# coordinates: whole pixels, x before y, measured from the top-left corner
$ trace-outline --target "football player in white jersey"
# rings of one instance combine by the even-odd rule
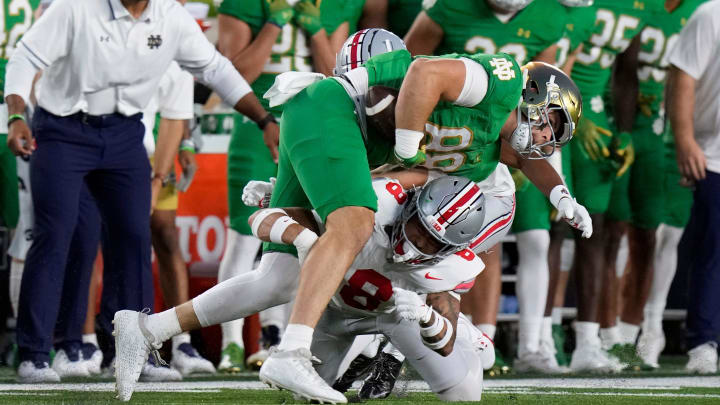
[[[482,227],[484,212],[484,196],[477,185],[463,178],[444,177],[430,183],[422,190],[429,189],[431,185],[454,183],[453,188],[441,197],[430,195],[439,205],[434,212],[419,211],[416,200],[405,210],[409,196],[398,182],[378,179],[374,184],[379,200],[374,232],[334,300],[333,308],[354,309],[354,316],[380,315],[375,319],[387,322],[387,328],[357,333],[386,333],[400,349],[406,351],[409,361],[425,371],[424,376],[435,391],[442,395],[458,395],[462,398],[479,398],[477,374],[482,375],[481,361],[468,362],[477,345],[465,339],[459,350],[453,350],[453,330],[457,330],[457,298],[448,292],[446,300],[454,303],[446,313],[434,315],[411,290],[421,293],[431,293],[452,291],[463,292],[483,268],[479,259],[467,248]],[[259,269],[225,281],[190,301],[167,311],[149,316],[132,311],[120,311],[116,317],[135,317],[139,322],[124,322],[129,326],[116,331],[116,349],[118,353],[129,352],[138,358],[138,368],[130,370],[117,368],[117,375],[131,375],[137,380],[143,359],[164,341],[181,332],[237,319],[292,299],[298,284],[299,260],[289,253],[271,252],[263,255]],[[257,211],[249,220],[254,234],[261,239],[291,243],[298,248],[298,258],[301,263],[319,236],[312,229],[319,229],[315,217],[307,210],[287,209],[292,218],[279,208]],[[453,367],[459,368],[458,373],[439,372],[434,366],[416,362],[416,355],[429,347],[448,352],[448,357],[433,355],[447,369],[446,361],[453,361]],[[345,397],[335,398],[314,381],[307,381],[308,386],[318,386],[312,398],[328,402],[345,402]],[[329,358],[323,372],[331,379],[336,378],[338,364],[345,353],[337,353],[336,357]],[[462,336],[475,336],[485,347],[492,344],[484,340],[479,331],[462,331]],[[390,323],[408,325],[407,332],[397,335],[390,329]],[[426,347],[422,340],[419,320],[430,328]],[[243,199],[256,205],[262,193]],[[370,279],[355,291],[356,281],[366,276]],[[376,280],[388,280],[381,289],[371,283]],[[473,387],[472,393],[460,392],[461,387]],[[461,384],[471,374],[472,384]],[[415,212],[422,212],[422,220]],[[405,303],[394,310],[394,305]],[[445,320],[452,315],[454,321]],[[309,360],[305,366],[312,367]]]

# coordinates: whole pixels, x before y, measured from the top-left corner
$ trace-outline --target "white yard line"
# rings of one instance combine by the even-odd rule
[[[716,388],[720,387],[720,377],[670,377],[648,378],[564,378],[542,379],[493,379],[484,381],[485,388],[491,393],[543,394],[549,391],[535,391],[538,387],[558,389],[637,389],[660,390],[676,390],[682,388],[692,388],[703,387]],[[139,383],[136,391],[143,392],[216,392],[222,389],[242,390],[247,389],[269,389],[266,385],[258,381],[192,381],[190,382]],[[114,391],[114,383],[100,383],[32,384],[0,384],[0,392],[59,391]],[[414,392],[429,392],[428,384],[419,380],[401,381],[397,383],[399,388]],[[592,393],[599,395],[631,395],[630,393]],[[648,396],[657,395],[676,395],[674,394],[654,394],[632,393],[632,395]]]

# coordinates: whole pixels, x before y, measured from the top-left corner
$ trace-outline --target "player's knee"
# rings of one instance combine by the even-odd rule
[[[366,207],[355,207],[344,207],[332,212],[328,217],[326,223],[327,233],[331,233],[335,236],[341,238],[346,246],[350,247],[357,250],[361,249],[370,237],[372,233],[374,225],[374,212]]]

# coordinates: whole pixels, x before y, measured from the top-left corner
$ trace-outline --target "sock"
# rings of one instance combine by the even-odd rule
[[[553,307],[551,314],[552,324],[557,325],[562,324],[562,308],[558,307]]]
[[[603,349],[607,350],[611,348],[616,344],[623,343],[622,337],[619,330],[618,326],[614,326],[607,328],[600,328],[600,337],[602,344]]]
[[[479,329],[492,340],[494,340],[496,331],[496,325],[490,324],[476,324],[478,325],[474,325]]]
[[[288,324],[284,334],[278,347],[279,350],[290,351],[302,348],[308,349],[309,350],[311,346],[313,333],[314,329],[308,326],[300,324]]]
[[[82,342],[85,343],[89,343],[93,344],[97,347],[99,347],[97,336],[94,332],[90,334],[83,334],[82,337]]]
[[[172,337],[172,350],[175,351],[177,350],[178,346],[184,343],[191,343],[191,339],[189,334],[188,332],[184,332],[180,334]]]
[[[598,335],[599,329],[599,323],[591,322],[585,322],[577,321],[574,323],[574,327],[576,335],[576,349],[585,345],[589,346],[600,347],[600,340]]]
[[[244,317],[236,320],[227,322],[221,324],[222,336],[222,349],[225,349],[229,344],[234,343],[240,347],[244,349],[244,342],[242,333],[244,324]]]
[[[534,353],[539,350],[541,329],[542,329],[543,318],[539,317],[528,317],[519,322],[518,337],[519,342],[518,347],[518,358],[529,353]]]
[[[177,315],[174,307],[160,313],[149,315],[146,324],[148,329],[159,342],[163,342],[182,332]]]
[[[552,334],[552,325],[553,327],[552,317],[543,317],[542,321],[541,332],[541,347],[543,343],[548,344],[552,347],[554,353],[554,340]]]
[[[639,333],[640,327],[637,325],[627,323],[620,321],[618,325],[619,334],[621,339],[621,342],[625,344],[635,344]]]
[[[376,356],[380,343],[381,343],[382,335],[375,335],[373,339],[363,349],[360,354],[364,355],[365,357],[372,358]]]
[[[644,312],[644,317],[643,330],[648,332],[657,333],[662,333],[663,329],[662,321],[663,321],[664,307],[657,307],[646,305]]]

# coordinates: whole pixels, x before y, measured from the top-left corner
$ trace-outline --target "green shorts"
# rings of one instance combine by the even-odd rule
[[[665,154],[663,192],[665,196],[663,210],[662,223],[679,228],[684,228],[688,222],[693,202],[693,193],[691,188],[679,185],[682,178],[677,164],[674,144],[670,143],[664,146]]]
[[[329,214],[339,208],[349,206],[361,206],[377,211],[377,198],[372,186],[365,144],[355,117],[353,103],[340,84],[333,79],[325,79],[303,90],[285,105],[280,128],[280,153],[277,180],[271,200],[271,207],[302,207],[314,209],[324,223]],[[289,251],[287,246],[266,243],[265,250]]]
[[[635,161],[623,177],[614,183],[610,206],[608,210],[608,218],[613,220],[631,222],[634,226],[644,229],[654,229],[662,222],[664,206],[664,163],[665,157],[662,127],[659,132],[653,125],[656,118],[638,115],[632,134],[633,144],[635,151]]]
[[[608,210],[615,174],[614,167],[605,160],[593,161],[588,157],[576,137],[571,141],[569,146],[571,153],[573,191],[578,203],[586,207],[590,214],[604,213]],[[600,127],[611,130],[605,112],[596,113],[588,109],[583,111],[584,116]],[[611,137],[603,137],[609,145]]]
[[[530,230],[541,229],[550,230],[550,218],[552,207],[547,197],[541,193],[539,189],[530,182],[523,190],[515,192],[516,200],[516,208],[515,215],[512,226],[512,231],[516,233]]]
[[[0,134],[0,219],[3,225],[11,229],[17,226],[19,215],[19,206],[18,183],[16,164],[16,157],[7,146],[7,134]]]
[[[234,125],[229,147],[227,168],[228,172],[228,200],[229,206],[230,228],[243,235],[251,235],[251,229],[247,222],[250,215],[256,211],[258,207],[247,207],[241,199],[244,186],[251,180],[267,181],[271,177],[276,176],[277,168],[268,149],[263,140],[263,133],[254,122],[239,114],[234,114]]]

